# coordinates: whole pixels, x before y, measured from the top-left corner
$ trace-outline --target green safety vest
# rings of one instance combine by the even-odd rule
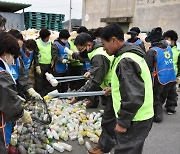
[[[173,46],[175,47],[172,47],[173,57],[173,62],[176,75],[177,75],[178,71],[178,65],[177,67],[178,59],[180,52],[177,48],[177,46]]]
[[[103,47],[99,47],[99,48],[94,49],[92,52],[88,53],[88,57],[90,60],[96,55],[104,55],[106,58],[107,56],[107,58],[110,62],[109,70],[100,86],[102,89],[103,89],[110,86],[112,73],[111,68],[114,57],[115,56],[110,56],[106,53],[107,52],[103,50]]]
[[[37,40],[36,41],[39,51],[40,56],[39,59],[39,63],[42,64],[51,64],[52,56],[51,52],[52,48],[52,44],[50,43],[48,43],[45,47],[43,44],[41,40],[39,39]]]
[[[133,121],[141,121],[149,119],[153,117],[154,116],[153,103],[153,97],[152,82],[151,77],[148,66],[147,65],[144,59],[138,55],[134,53],[126,52],[115,59],[115,60],[112,71],[111,87],[112,89],[113,107],[117,118],[118,116],[117,114],[120,109],[121,105],[121,95],[119,89],[120,85],[119,80],[117,76],[116,71],[117,66],[121,59],[126,58],[130,58],[136,62],[140,66],[141,70],[141,76],[144,82],[145,86],[145,96],[143,105],[140,108],[133,119]]]
[[[70,60],[70,64],[73,66],[83,66],[83,63],[80,62],[76,60]],[[74,52],[78,51],[76,47],[77,46],[75,46],[73,41],[69,41],[70,46],[70,50]]]

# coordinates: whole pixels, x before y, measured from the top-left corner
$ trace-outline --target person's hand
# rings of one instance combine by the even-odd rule
[[[66,47],[65,48],[66,53],[67,52],[69,59],[74,59],[72,58],[73,52],[73,51]]]
[[[115,131],[118,133],[125,133],[127,130],[127,128],[125,128],[117,124],[116,123]]]
[[[78,102],[74,96],[73,99],[72,97],[69,103],[70,104],[76,104],[74,103]]]
[[[87,72],[83,75],[87,78],[89,78],[90,74],[90,72]]]
[[[24,113],[21,119],[22,124],[23,123],[27,123],[32,124],[33,123],[32,120],[31,116],[31,112],[27,112],[29,111],[24,110]]]
[[[111,92],[111,87],[106,87],[106,88],[102,90],[105,92],[105,96],[109,96]]]
[[[36,92],[33,88],[31,88],[27,90],[28,94],[33,98],[34,98],[38,100],[43,100],[43,99],[40,94]]]
[[[64,64],[68,63],[69,61],[67,59],[63,59],[62,62]]]
[[[179,86],[180,82],[180,76],[178,76],[177,79],[177,83]]]
[[[36,66],[36,72],[37,74],[41,74],[41,70],[40,66]]]

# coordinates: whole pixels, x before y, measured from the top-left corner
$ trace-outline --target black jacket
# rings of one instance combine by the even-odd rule
[[[82,87],[77,91],[82,92],[86,92],[97,91],[99,88],[104,79],[110,68],[110,62],[108,58],[103,55],[96,55],[91,59],[91,63],[90,74],[91,72],[90,78],[83,87]],[[97,48],[102,47],[102,44],[96,42],[94,45],[93,49],[92,51]],[[84,99],[84,97],[78,97],[80,98],[75,98],[78,100]]]
[[[16,82],[17,82],[17,87],[19,92],[20,91],[24,93],[25,92],[29,89],[33,87],[32,84],[32,83],[29,78],[30,77],[26,76],[23,62],[21,58],[22,57],[19,57],[20,63],[19,76]]]
[[[58,46],[54,43],[53,42],[52,49],[52,59],[56,62],[62,62],[63,58],[62,59],[59,55],[59,50]],[[57,41],[63,46],[65,46],[65,44],[58,39],[54,40]]]
[[[141,38],[136,37],[135,38],[131,38],[127,40],[127,41],[131,43],[135,43],[136,41],[140,39]],[[139,45],[144,52],[146,52],[145,45],[144,47],[144,42],[142,41]]]
[[[145,88],[144,83],[141,77],[141,69],[139,65],[135,61],[130,58],[123,58],[118,64],[116,70],[116,74],[119,80],[120,84],[119,91],[120,89],[121,101],[121,106],[119,111],[118,112],[118,118],[117,120],[119,125],[125,128],[129,128],[133,119],[137,112],[143,104],[144,102],[145,92]],[[115,55],[115,58],[121,55],[126,52],[129,52],[134,53],[142,57],[144,56],[144,51],[138,46],[133,45],[129,44],[124,44]]]
[[[5,71],[0,71],[0,114],[3,113],[4,115],[4,119],[8,122],[14,122],[20,118],[23,114],[23,107],[21,106],[22,102],[18,97],[17,94],[18,94],[17,91],[16,86],[13,80],[9,74]],[[5,69],[4,65],[1,60],[0,63],[0,67],[1,67]],[[0,117],[0,121],[2,121],[1,118],[1,114]]]

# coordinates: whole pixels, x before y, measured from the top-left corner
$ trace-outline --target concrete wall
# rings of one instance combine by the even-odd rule
[[[7,19],[6,25],[6,29],[13,29],[24,30],[24,18],[23,14],[13,13],[0,12],[0,16],[1,15]]]
[[[153,28],[158,26],[162,27],[163,31],[165,31],[171,29],[175,30],[180,36],[180,0],[137,0],[136,4],[136,8],[133,20],[133,26],[137,26],[141,28],[142,31],[149,31]]]
[[[96,28],[100,26],[104,26],[107,24],[99,22],[101,18],[111,17],[133,17],[133,21],[130,25],[130,29],[133,26],[138,26],[143,31],[149,31],[153,28],[158,26],[162,27],[163,31],[165,31],[171,29],[176,30],[179,35],[180,38],[180,0],[83,0],[83,16],[82,21],[83,25],[87,26],[87,28]],[[88,20],[86,22],[85,17],[86,16]]]
[[[101,26],[105,26],[107,24],[105,23],[100,22],[101,17],[102,18],[113,17],[132,17],[134,13],[134,10],[135,0],[83,0],[83,4],[82,23],[84,25],[88,28],[96,28]]]

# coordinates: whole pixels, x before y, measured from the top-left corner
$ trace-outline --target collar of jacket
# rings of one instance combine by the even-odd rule
[[[130,44],[125,43],[121,48],[120,46],[120,48],[116,53],[114,56],[117,57],[121,55],[126,52],[129,52],[134,53],[142,57],[144,57],[145,54],[143,50],[138,46]]]

